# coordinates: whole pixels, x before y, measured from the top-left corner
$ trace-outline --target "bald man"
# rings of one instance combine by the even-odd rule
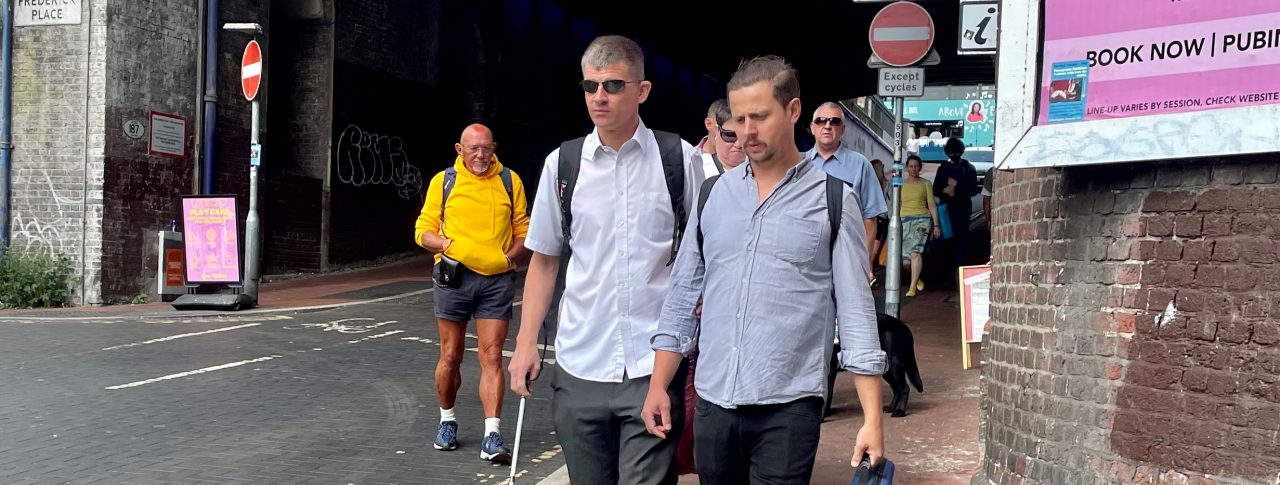
[[[434,312],[438,322],[441,351],[435,374],[441,417],[434,448],[445,451],[456,450],[458,426],[454,409],[461,382],[460,366],[464,350],[467,323],[474,317],[479,344],[478,355],[482,370],[479,392],[485,418],[480,454],[482,459],[501,464],[509,463],[511,456],[500,434],[500,413],[505,385],[502,367],[502,350],[507,337],[515,290],[515,269],[527,256],[524,241],[529,225],[524,188],[519,177],[499,163],[492,131],[483,125],[473,124],[465,129],[455,148],[457,156],[452,167],[435,175],[430,182],[425,202],[415,227],[415,243],[435,255],[434,279]]]

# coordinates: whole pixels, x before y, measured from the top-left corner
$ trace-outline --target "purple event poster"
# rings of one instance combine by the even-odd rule
[[[241,284],[239,257],[236,200],[234,196],[191,196],[182,198],[182,206],[186,270],[186,280],[188,284]]]
[[[1045,0],[1043,54],[1038,124],[1066,121],[1111,119],[1280,103],[1280,24],[1280,0],[1123,0]],[[1064,75],[1061,68],[1086,62],[1087,75]],[[1084,109],[1081,117],[1062,115],[1062,106],[1081,104]]]

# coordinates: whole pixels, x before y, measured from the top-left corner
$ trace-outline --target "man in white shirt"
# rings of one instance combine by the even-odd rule
[[[647,99],[652,84],[644,79],[644,56],[636,42],[619,36],[603,36],[590,43],[582,59],[584,98],[595,129],[585,138],[567,142],[547,157],[535,199],[526,245],[533,253],[525,283],[521,326],[509,368],[513,391],[529,397],[531,380],[537,379],[541,366],[535,342],[552,300],[566,235],[570,251],[555,335],[557,370],[552,376],[553,420],[573,484],[675,484],[674,440],[662,440],[647,433],[641,414],[655,360],[650,341],[658,323],[683,225],[676,223],[690,212],[704,177],[698,150],[674,135],[649,130],[638,116],[639,105]],[[673,406],[683,410],[683,374],[670,389]],[[566,184],[559,169],[571,160],[577,165],[576,183]],[[660,146],[675,138],[677,163],[670,163]],[[581,154],[560,155],[575,142],[581,143]],[[684,420],[682,411],[670,419],[677,433]],[[673,178],[684,184],[673,201]],[[567,198],[569,210],[562,212],[561,201]],[[562,225],[569,215],[567,235]]]

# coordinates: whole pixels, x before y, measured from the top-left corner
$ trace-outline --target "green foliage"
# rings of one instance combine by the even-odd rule
[[[61,307],[68,305],[71,295],[70,279],[72,274],[72,267],[70,259],[64,255],[54,254],[47,250],[21,250],[13,248],[2,252],[0,256],[0,308]]]

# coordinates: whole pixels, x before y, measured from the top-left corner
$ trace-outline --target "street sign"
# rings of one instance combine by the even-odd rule
[[[924,8],[917,4],[905,1],[898,1],[880,10],[872,20],[869,31],[870,46],[874,54],[886,64],[896,67],[903,67],[913,65],[925,57],[931,49],[935,34],[934,24],[930,15]]]
[[[970,0],[961,2],[960,9],[960,21],[957,53],[961,55],[991,55],[997,53],[997,32],[999,5],[998,0]]]
[[[259,91],[262,73],[262,56],[260,46],[256,40],[252,40],[248,44],[245,49],[242,59],[242,86],[243,92],[247,100],[251,101],[255,99]]]
[[[882,97],[918,97],[924,95],[924,67],[912,67],[910,68],[882,68],[878,70],[878,95]]]
[[[41,1],[21,0],[17,2],[12,2],[13,8],[12,12],[14,25],[18,27],[56,25],[80,25],[82,21],[82,2],[68,1]]]

